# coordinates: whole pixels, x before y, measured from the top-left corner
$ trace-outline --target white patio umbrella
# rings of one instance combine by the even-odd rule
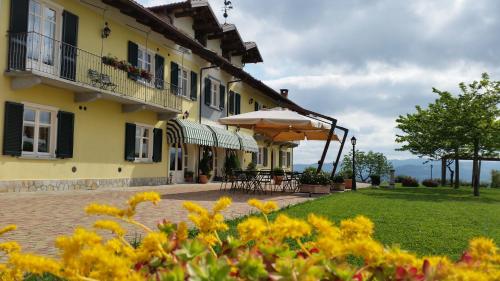
[[[329,125],[323,123],[314,119],[304,116],[298,113],[284,108],[277,107],[270,109],[265,109],[232,116],[219,119],[220,124],[238,126],[242,128],[255,129],[330,129]]]
[[[238,126],[242,128],[252,129],[259,133],[266,135],[274,141],[320,140],[327,140],[331,126],[322,122],[287,109],[276,107],[278,108],[266,109],[236,115],[219,119],[220,124]],[[338,140],[338,137],[334,134],[331,139]]]

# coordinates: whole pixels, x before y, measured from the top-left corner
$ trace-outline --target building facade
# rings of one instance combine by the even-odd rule
[[[0,44],[0,67],[5,71],[0,80],[0,113],[2,155],[0,159],[0,191],[88,189],[109,186],[153,185],[184,182],[188,171],[198,175],[200,159],[208,152],[211,157],[212,176],[215,180],[223,175],[224,160],[229,153],[237,154],[243,169],[252,162],[260,169],[282,168],[292,169],[294,143],[273,143],[251,131],[219,125],[217,119],[230,115],[279,106],[292,108],[298,106],[288,99],[286,92],[278,93],[244,71],[244,64],[263,62],[256,43],[243,41],[235,25],[219,23],[207,1],[195,0],[148,8],[129,0],[1,0],[0,5],[0,29],[6,38]]]

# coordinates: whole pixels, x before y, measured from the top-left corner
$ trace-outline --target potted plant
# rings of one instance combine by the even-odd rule
[[[193,181],[194,176],[194,172],[192,171],[185,171],[184,174],[185,182],[187,182],[192,183]]]
[[[248,174],[252,176],[256,176],[257,174],[256,166],[255,163],[251,162],[247,165],[246,171],[250,172]]]
[[[377,175],[373,174],[375,175],[370,175],[371,183],[372,186],[380,186],[381,180],[381,179],[380,175]]]
[[[353,172],[350,170],[348,170],[343,173],[345,186],[345,189],[351,189],[352,187],[352,182]]]
[[[224,165],[224,170],[225,176],[229,179],[233,179],[235,176],[235,171],[240,170],[240,163],[238,157],[233,153],[232,153],[228,155],[227,154]]]
[[[333,178],[333,190],[338,191],[343,191],[345,190],[344,177],[342,175],[338,175]]]
[[[274,168],[273,171],[273,178],[275,185],[281,185],[283,180],[284,173],[285,173],[283,169],[281,168]]]
[[[302,174],[299,180],[300,184],[300,191],[305,193],[314,194],[312,193],[322,194],[326,194],[330,193],[330,189],[331,183],[330,175],[327,173],[322,171],[318,173],[315,170],[309,169]]]
[[[199,182],[202,184],[207,184],[211,176],[211,169],[210,165],[211,157],[207,154],[209,153],[204,153],[203,157],[200,162],[199,167],[200,171]]]

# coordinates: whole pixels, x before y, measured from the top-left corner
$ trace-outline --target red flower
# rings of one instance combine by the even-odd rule
[[[357,273],[353,276],[353,278],[351,279],[358,281],[362,281],[363,279],[361,272]]]
[[[473,261],[473,259],[471,255],[466,251],[462,254],[462,255],[459,261],[459,262],[463,262],[467,264],[471,264]]]

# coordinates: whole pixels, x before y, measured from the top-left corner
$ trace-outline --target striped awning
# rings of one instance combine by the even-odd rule
[[[240,141],[241,145],[241,150],[243,150],[249,152],[254,152],[254,153],[258,152],[259,148],[257,143],[253,136],[240,132],[238,132],[236,133]]]
[[[240,150],[241,148],[240,140],[236,134],[226,129],[218,127],[207,125],[213,132],[215,136],[216,144],[215,146],[218,147],[226,148],[227,149]]]
[[[169,121],[167,125],[167,137],[168,143],[173,144],[181,143],[194,144],[205,146],[215,146],[216,143],[213,132],[205,125],[182,119],[175,119]]]

